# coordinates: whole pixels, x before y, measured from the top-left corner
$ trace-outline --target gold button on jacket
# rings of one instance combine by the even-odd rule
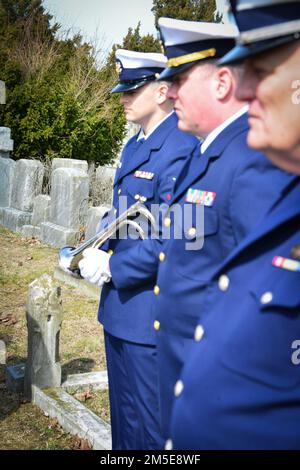
[[[158,285],[155,285],[154,289],[154,293],[155,295],[159,295],[160,291],[160,289]]]

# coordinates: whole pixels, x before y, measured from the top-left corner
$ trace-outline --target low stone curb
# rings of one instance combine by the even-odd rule
[[[111,450],[111,427],[94,413],[66,392],[60,388],[53,388],[41,390],[33,385],[33,403],[40,407],[44,412],[52,418],[56,418],[63,429],[88,441],[94,450]]]
[[[72,393],[76,392],[80,390],[88,389],[95,390],[108,390],[108,380],[107,371],[99,371],[97,372],[92,372],[76,374],[68,375],[67,379],[62,383],[61,387],[67,391],[68,393]]]

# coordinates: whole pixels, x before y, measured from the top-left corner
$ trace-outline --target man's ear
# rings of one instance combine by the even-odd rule
[[[221,67],[216,69],[215,76],[215,83],[214,81],[215,89],[215,95],[218,100],[223,101],[229,98],[233,92],[235,79],[231,70],[227,67]]]
[[[157,104],[163,104],[167,99],[168,86],[165,82],[161,82],[160,84],[159,82],[156,91],[156,96]]]

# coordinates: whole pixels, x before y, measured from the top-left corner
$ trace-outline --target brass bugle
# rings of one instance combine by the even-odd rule
[[[141,226],[135,221],[130,219],[130,217],[140,215],[150,222],[152,228],[156,233],[156,222],[154,217],[148,209],[140,202],[136,202],[125,211],[117,218],[106,227],[94,236],[77,247],[67,246],[62,248],[59,252],[59,265],[63,270],[76,277],[80,277],[79,261],[83,258],[83,253],[86,248],[99,248],[109,239],[117,233],[120,228],[126,225],[133,226],[141,239],[145,239],[147,235]]]

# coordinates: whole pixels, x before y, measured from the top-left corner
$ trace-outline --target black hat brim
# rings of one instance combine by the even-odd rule
[[[149,80],[140,80],[142,81],[130,82],[123,82],[119,83],[112,89],[110,93],[112,94],[115,93],[120,93],[134,90],[139,88],[149,83]]]
[[[189,62],[189,63],[181,65],[174,67],[169,67],[163,70],[162,72],[157,79],[159,81],[164,80],[168,81],[173,79],[171,78],[187,70],[197,63],[201,61],[199,60],[197,61]]]
[[[269,40],[256,42],[251,44],[243,45],[241,44],[237,45],[222,58],[219,60],[218,65],[232,65],[244,62],[248,58],[252,57],[271,50],[275,48],[293,41],[297,39],[294,34],[292,35],[286,36]]]

